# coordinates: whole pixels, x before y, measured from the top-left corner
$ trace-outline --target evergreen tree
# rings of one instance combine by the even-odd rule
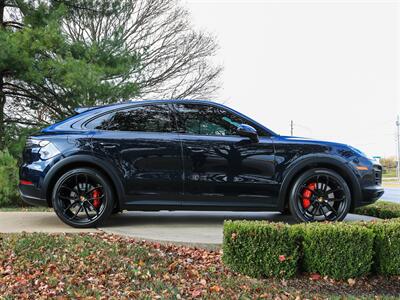
[[[64,118],[73,113],[74,107],[98,105],[139,98],[145,99],[160,98],[210,98],[219,87],[218,80],[222,68],[213,66],[209,59],[215,54],[217,47],[212,36],[192,29],[188,16],[188,12],[180,6],[177,0],[0,0],[0,150],[13,141],[23,141],[21,137],[31,130]]]
[[[98,43],[94,41],[87,43],[69,38],[63,29],[63,23],[72,8],[61,1],[46,1],[38,0],[24,1],[0,0],[0,149],[4,148],[5,130],[10,124],[23,124],[33,126],[38,126],[61,119],[72,113],[75,107],[109,103],[133,97],[138,93],[138,87],[135,82],[128,80],[131,70],[139,67],[139,60],[134,51],[126,51],[117,38],[112,35]]]

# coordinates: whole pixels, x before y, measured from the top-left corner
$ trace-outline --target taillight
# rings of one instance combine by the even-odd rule
[[[33,185],[33,182],[26,180],[20,180],[20,184],[23,185]]]
[[[61,153],[60,152],[56,147],[54,144],[47,140],[44,140],[31,137],[27,139],[26,144],[26,149],[29,149],[32,153],[36,153],[38,154],[40,159],[45,160],[52,158],[57,155]]]
[[[50,143],[50,142],[46,140],[42,140],[33,138],[28,138],[26,142],[26,147],[29,148],[44,147]]]

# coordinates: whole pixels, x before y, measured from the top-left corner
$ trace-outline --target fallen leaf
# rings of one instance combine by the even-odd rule
[[[193,291],[192,290],[191,296],[195,298],[200,296],[202,293],[202,291],[198,289],[197,289]]]
[[[168,267],[168,271],[171,273],[175,270],[178,264],[178,262],[175,262],[171,263]]]
[[[222,289],[220,286],[216,285],[215,285],[211,287],[210,286],[210,291],[213,292],[219,293]]]
[[[321,279],[321,275],[316,273],[310,275],[310,280],[316,281]]]
[[[351,278],[348,279],[348,283],[350,286],[354,286],[356,282],[356,280]]]

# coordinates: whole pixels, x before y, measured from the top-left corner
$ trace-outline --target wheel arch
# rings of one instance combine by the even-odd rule
[[[316,168],[325,168],[336,172],[345,180],[349,187],[351,192],[352,200],[350,211],[353,211],[355,204],[361,200],[362,196],[361,188],[358,180],[356,176],[345,161],[333,157],[325,156],[320,156],[318,157],[308,157],[294,163],[292,165],[285,173],[283,177],[284,179],[281,186],[279,195],[278,210],[283,212],[288,203],[291,188],[298,177],[305,171]]]
[[[111,183],[117,198],[117,204],[119,207],[123,207],[124,191],[123,186],[119,178],[118,173],[112,165],[105,161],[95,157],[88,155],[76,155],[74,156],[68,157],[60,161],[50,169],[50,170],[46,175],[41,188],[42,198],[46,200],[49,207],[53,206],[52,205],[51,200],[52,191],[56,182],[61,175],[72,169],[86,167],[94,169],[100,171]]]

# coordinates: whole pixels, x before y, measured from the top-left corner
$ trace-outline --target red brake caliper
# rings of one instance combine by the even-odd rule
[[[310,191],[314,191],[316,188],[316,183],[311,183],[306,187],[309,189],[304,189],[303,193],[302,194],[302,204],[304,209],[308,209],[311,205],[311,200],[312,192]]]
[[[92,193],[93,202],[93,206],[97,209],[100,208],[101,204],[101,200],[100,199],[101,194],[96,188]]]

